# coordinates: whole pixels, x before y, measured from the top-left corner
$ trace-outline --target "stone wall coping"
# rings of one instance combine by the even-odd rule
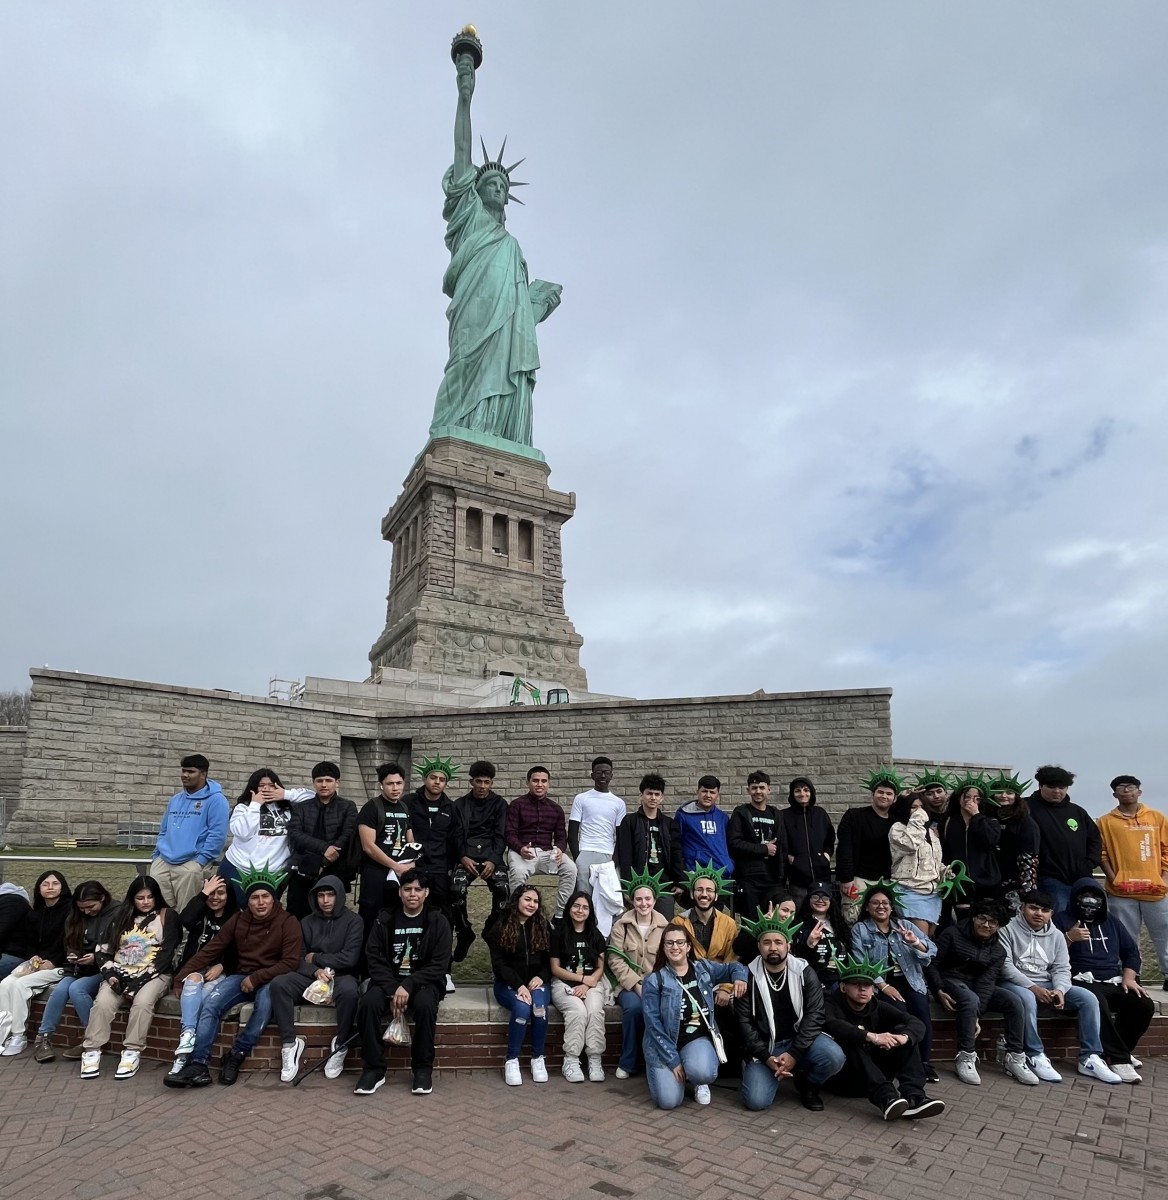
[[[647,708],[654,707],[680,708],[716,704],[742,704],[761,700],[782,702],[822,699],[883,698],[892,696],[892,688],[879,688],[776,692],[758,691],[750,694],[642,699],[588,700],[563,705],[482,707],[470,705],[463,709],[445,708],[442,715],[448,716],[463,712],[481,717],[488,712],[493,716],[520,713],[547,714],[621,707]],[[168,693],[219,700],[226,700],[311,711],[342,713],[352,711],[340,706],[298,703],[266,697],[252,696],[223,689],[207,689],[33,667],[29,673],[32,678]],[[368,712],[358,712],[353,715],[369,716]]]
[[[4,724],[0,726],[0,736],[19,736],[24,737],[27,733],[27,726],[23,725],[16,725]]]

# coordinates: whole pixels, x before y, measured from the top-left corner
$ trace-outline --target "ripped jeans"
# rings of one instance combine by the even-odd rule
[[[517,1059],[529,1026],[531,1031],[531,1053],[533,1058],[543,1057],[548,1027],[547,1009],[548,1005],[548,988],[544,985],[531,991],[532,1001],[530,1005],[520,999],[515,990],[495,979],[493,992],[495,1000],[511,1013],[508,1029],[507,1048],[506,1056],[508,1060]]]

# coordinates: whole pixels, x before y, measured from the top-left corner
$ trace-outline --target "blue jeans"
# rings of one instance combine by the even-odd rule
[[[507,1059],[517,1059],[529,1026],[531,1031],[531,1052],[533,1058],[543,1057],[548,1027],[547,1011],[548,1003],[548,988],[544,986],[531,990],[532,1001],[530,1005],[520,999],[516,991],[496,980],[493,988],[495,1000],[512,1014],[508,1026]]]
[[[701,1037],[687,1043],[678,1050],[686,1078],[684,1083],[678,1081],[669,1067],[647,1067],[647,1081],[650,1095],[657,1108],[666,1110],[675,1109],[683,1102],[686,1084],[695,1086],[712,1083],[717,1078],[719,1063],[715,1049],[710,1039]]]
[[[230,1050],[237,1055],[246,1056],[258,1041],[271,1017],[269,985],[263,985],[251,993],[245,993],[240,986],[247,976],[240,974],[222,977],[214,983],[210,994],[203,996],[196,1026],[196,1044],[190,1060],[204,1064],[208,1063],[222,1016],[227,1010],[242,1001],[253,1003],[253,1013],[243,1030],[236,1037]]]
[[[189,977],[184,980],[180,998],[181,1028],[195,1030],[197,1026],[203,1004],[216,993],[226,977],[222,975],[212,982],[198,981]]]
[[[25,960],[19,956],[6,953],[0,954],[0,979],[5,978],[13,970]]]
[[[631,1074],[636,1070],[639,1052],[644,1034],[643,1007],[641,997],[634,991],[622,990],[616,998],[622,1012],[622,1046],[618,1066]]]
[[[820,1033],[798,1061],[798,1072],[810,1087],[818,1087],[842,1069],[846,1061],[846,1055],[840,1046],[828,1035]],[[765,1062],[751,1061],[743,1065],[740,1099],[748,1110],[759,1111],[766,1109],[774,1102],[780,1084]],[[779,1055],[789,1050],[792,1040],[776,1041],[771,1050],[771,1055]]]
[[[1038,881],[1038,890],[1049,893],[1054,903],[1054,910],[1056,914],[1065,911],[1069,905],[1071,893],[1071,885],[1052,878],[1039,876]]]
[[[54,1033],[63,1015],[67,1002],[71,1000],[82,1028],[87,1025],[96,995],[102,981],[101,975],[96,973],[88,976],[63,978],[50,993],[44,1009],[38,1035],[50,1035]]]
[[[1063,1012],[1077,1016],[1079,1032],[1079,1054],[1080,1060],[1092,1054],[1102,1055],[1103,1049],[1100,1037],[1100,1019],[1098,999],[1090,990],[1072,985],[1065,994]],[[1021,1000],[1025,1013],[1023,1045],[1026,1054],[1032,1058],[1046,1052],[1039,1036],[1037,1023],[1038,1009],[1037,999],[1029,989],[1012,983],[1001,983],[1001,987],[1013,993]],[[1046,1012],[1059,1012],[1052,1007],[1043,1005]]]

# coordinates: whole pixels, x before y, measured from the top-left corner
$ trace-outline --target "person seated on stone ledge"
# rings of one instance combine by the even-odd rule
[[[491,892],[492,906],[483,930],[489,929],[501,914],[509,899],[508,875],[505,864],[507,801],[493,790],[496,768],[490,761],[478,760],[469,768],[471,790],[453,802],[461,823],[462,844],[458,849],[458,858],[451,874],[451,900],[456,939],[453,962],[462,962],[476,936],[470,921],[467,905],[469,889],[475,881],[482,881]]]
[[[643,1041],[648,1089],[656,1108],[667,1110],[678,1108],[684,1100],[686,1085],[691,1086],[697,1105],[711,1104],[710,1086],[717,1077],[720,1064],[726,1061],[726,1053],[714,1014],[714,988],[730,983],[735,1001],[746,993],[748,974],[741,962],[721,963],[695,957],[693,937],[687,928],[675,920],[664,927],[653,969],[644,979],[642,995],[645,1031]]]
[[[27,890],[18,884],[0,881],[0,981],[27,959],[23,938],[26,918],[31,911]]]
[[[39,876],[35,884],[33,905],[25,918],[22,936],[23,947],[27,955],[0,983],[0,1055],[13,1056],[23,1053],[27,1047],[26,1026],[32,999],[61,979],[66,964],[64,944],[65,928],[72,910],[71,893],[68,883],[60,872],[50,869]]]
[[[844,1066],[845,1055],[838,1045],[824,1032],[825,1011],[824,993],[817,975],[808,962],[790,954],[791,940],[797,928],[791,922],[765,916],[760,908],[755,921],[743,920],[744,930],[756,940],[758,953],[748,965],[750,978],[745,995],[733,1002],[745,1059],[742,1071],[741,1099],[746,1108],[761,1112],[773,1103],[782,1080],[791,1079],[805,1109],[821,1112],[824,1106],[818,1089]]]
[[[494,980],[493,994],[497,1003],[509,1011],[506,1058],[504,1064],[504,1081],[511,1086],[522,1085],[519,1054],[529,1028],[531,1045],[531,1076],[534,1083],[546,1083],[548,1079],[544,1050],[548,1026],[547,1008],[551,989],[550,955],[551,930],[542,910],[541,893],[534,885],[526,884],[517,889],[502,917],[488,936]]]
[[[569,897],[575,889],[577,878],[576,866],[567,852],[566,820],[563,808],[549,797],[550,775],[545,766],[532,766],[527,773],[528,792],[516,798],[508,806],[506,823],[507,865],[511,894],[533,874],[557,875],[559,880],[554,916],[555,921],[560,918]]]
[[[101,1048],[109,1042],[113,1018],[124,1003],[130,1003],[122,1054],[114,1078],[128,1079],[137,1073],[158,1001],[165,995],[170,985],[173,963],[181,935],[181,927],[174,909],[166,907],[159,884],[150,876],[135,878],[129,886],[125,900],[109,925],[107,942],[97,947],[96,957],[103,982],[97,993],[85,1032],[81,1065],[81,1078],[96,1078],[100,1071]]]
[[[1141,957],[1138,945],[1124,926],[1108,912],[1108,899],[1102,883],[1092,878],[1083,878],[1072,886],[1069,907],[1053,919],[1067,940],[1073,983],[1093,993],[1099,1003],[1101,1041],[1109,1067],[1123,1082],[1134,1084],[1141,1082],[1141,1076],[1137,1073],[1134,1052],[1155,1014],[1155,1003],[1139,983]]]
[[[322,761],[312,768],[312,782],[316,797],[293,806],[287,834],[290,845],[287,909],[295,918],[306,916],[310,910],[308,895],[311,885],[324,874],[338,875],[348,886],[356,870],[351,850],[357,837],[357,811],[354,803],[339,794],[340,769],[334,762]]]
[[[252,1015],[220,1062],[219,1082],[234,1085],[243,1062],[258,1041],[271,1016],[270,984],[277,976],[296,970],[301,962],[302,938],[299,921],[283,909],[276,896],[285,878],[259,870],[244,875],[241,880],[247,899],[246,907],[231,917],[219,932],[179,970],[175,978],[176,988],[190,977],[201,983],[205,970],[222,959],[233,948],[238,968],[232,974],[223,976],[212,996],[204,999],[198,1019],[195,1042],[189,1060],[177,1074],[165,1076],[163,1083],[171,1088],[202,1087],[211,1083],[208,1065],[222,1016],[236,1004],[252,1002]]]
[[[357,1024],[361,1039],[363,1070],[354,1092],[359,1095],[372,1095],[384,1084],[386,1066],[381,1024],[388,1013],[392,1022],[412,1017],[414,1022],[411,1043],[412,1094],[423,1095],[432,1093],[438,1007],[445,994],[445,979],[452,954],[452,936],[448,920],[440,911],[427,909],[428,880],[423,872],[414,868],[399,878],[398,904],[381,910],[364,949],[371,983],[358,1005]]]
[[[1110,1069],[1102,1058],[1099,1005],[1097,998],[1085,988],[1073,985],[1067,943],[1063,934],[1052,922],[1053,900],[1050,894],[1035,890],[1023,894],[1021,909],[998,933],[1007,953],[1000,984],[1016,994],[1023,1002],[1025,1013],[1024,1047],[1029,1067],[1044,1082],[1061,1082],[1062,1076],[1050,1062],[1039,1034],[1037,1018],[1040,1004],[1045,1012],[1072,1013],[1077,1019],[1079,1038],[1078,1073],[1108,1084],[1122,1083],[1121,1076]]]
[[[606,940],[597,927],[591,895],[579,890],[570,897],[564,917],[553,930],[550,951],[551,997],[564,1019],[562,1075],[569,1082],[583,1082],[585,1078],[580,1059],[586,1047],[588,1054],[588,1080],[601,1083],[606,1079],[602,1061],[606,1043],[605,1012],[609,991],[605,976]]]
[[[295,1007],[314,980],[332,986],[332,1002],[336,1015],[336,1030],[324,1070],[326,1078],[335,1079],[343,1072],[349,1045],[353,1039],[359,987],[358,970],[362,954],[363,924],[359,915],[347,908],[345,886],[339,877],[328,875],[314,883],[309,895],[312,912],[301,921],[303,958],[297,970],[277,976],[270,984],[272,1012],[281,1036],[281,1082],[292,1082],[296,1077],[307,1040],[295,1033]]]
[[[883,964],[860,958],[846,958],[840,964],[840,989],[826,999],[825,1030],[847,1056],[844,1067],[826,1083],[830,1090],[843,1095],[863,1096],[876,1106],[885,1120],[926,1118],[940,1115],[946,1109],[943,1101],[927,1097],[924,1072],[918,1049],[924,1031],[920,1021],[902,1009],[877,998],[875,981],[881,974]]]

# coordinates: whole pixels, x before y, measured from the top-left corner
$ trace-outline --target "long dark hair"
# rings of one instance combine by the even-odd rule
[[[839,939],[846,949],[849,944],[849,928],[843,915],[841,905],[834,889],[829,894],[830,903],[827,916],[834,936]],[[817,917],[811,908],[810,902],[813,893],[809,891],[798,912],[796,919],[803,926],[795,935],[795,939],[805,943],[806,937],[814,928]]]
[[[1007,807],[998,806],[994,812],[995,819],[1003,823],[1009,823],[1022,820],[1030,816],[1028,801],[1021,794],[1015,793],[1015,803]]]
[[[518,912],[518,900],[528,892],[535,892],[541,903],[535,913],[528,919],[529,935],[528,944],[532,950],[548,950],[550,946],[550,927],[542,909],[542,895],[534,885],[525,884],[516,888],[497,928],[496,944],[501,950],[512,954],[516,949],[520,940],[523,923]]]
[[[562,957],[564,951],[578,935],[584,937],[589,943],[604,942],[604,938],[597,926],[593,899],[589,891],[577,890],[569,898],[564,907],[562,919],[558,922],[551,939],[553,951],[557,957]],[[580,935],[576,933],[574,923],[570,913],[572,907],[582,898],[588,903],[589,911]]]
[[[695,959],[695,945],[692,931],[685,925],[675,920],[670,922],[662,931],[659,945],[652,969],[653,972],[658,972],[670,965],[665,954],[665,938],[672,933],[683,933],[687,942],[687,959],[691,964]]]
[[[72,909],[65,925],[64,942],[66,951],[75,954],[80,954],[83,949],[83,941],[86,924],[91,919],[80,910],[79,903],[85,901],[100,900],[102,904],[102,913],[106,912],[112,903],[112,897],[103,884],[95,880],[88,880],[81,883],[72,895]]]
[[[250,803],[253,794],[258,788],[260,781],[265,778],[270,779],[272,783],[279,787],[283,786],[279,777],[275,771],[267,768],[259,768],[251,773],[242,792],[236,801],[235,805]],[[279,803],[287,804],[287,800]]]
[[[40,890],[42,883],[50,876],[55,877],[61,885],[61,894],[57,902],[58,905],[63,903],[68,907],[72,894],[66,879],[60,871],[54,869],[50,869],[45,871],[38,877],[34,886],[33,909],[44,909],[48,906]]]
[[[151,875],[137,876],[129,885],[125,899],[119,907],[112,923],[109,941],[112,953],[116,953],[116,948],[121,939],[144,914],[139,914],[133,901],[137,893],[144,890],[150,891],[154,901],[154,915],[161,916],[166,906],[159,884]]]

